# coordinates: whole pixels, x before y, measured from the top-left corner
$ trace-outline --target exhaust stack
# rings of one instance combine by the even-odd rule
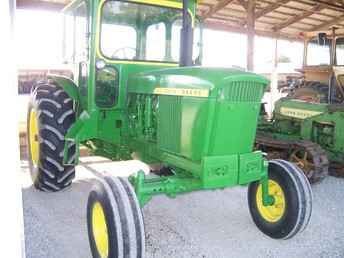
[[[186,66],[192,66],[193,64],[192,58],[193,56],[193,30],[191,17],[188,12],[188,6],[189,8],[188,0],[183,0],[183,23],[181,31],[180,44],[180,65],[181,67]]]

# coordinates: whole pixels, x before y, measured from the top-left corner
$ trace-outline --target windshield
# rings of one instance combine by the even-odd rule
[[[161,62],[179,62],[180,29],[181,29],[182,10],[168,7],[129,2],[117,1],[108,1],[103,5],[102,12],[100,39],[100,49],[102,54],[106,57],[112,59]],[[200,43],[196,42],[200,39],[199,34],[200,29],[196,29],[197,35],[195,37],[195,51],[194,55],[196,58]]]
[[[337,65],[343,66],[344,64],[344,38],[337,38],[336,43],[336,55]]]
[[[326,39],[326,41],[324,45],[319,45],[317,39],[313,39],[308,43],[307,48],[307,65],[330,65],[331,58],[330,55],[330,51],[331,41],[330,39]]]

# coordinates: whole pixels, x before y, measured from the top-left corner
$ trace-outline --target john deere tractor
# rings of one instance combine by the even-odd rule
[[[51,74],[50,81],[38,85],[32,93],[28,114],[29,160],[33,181],[36,188],[45,192],[59,191],[71,185],[79,158],[79,145],[84,145],[95,154],[115,160],[128,160],[134,157],[156,168],[168,169],[164,176],[146,175],[141,171],[136,171],[127,179],[104,173],[95,183],[89,195],[87,206],[87,223],[90,246],[93,257],[143,257],[145,248],[144,224],[141,209],[154,195],[164,194],[174,198],[177,194],[200,190],[221,189],[238,185],[248,185],[248,203],[253,220],[259,229],[272,238],[287,239],[304,230],[311,216],[312,195],[308,180],[294,164],[281,160],[266,161],[260,151],[253,151],[254,142],[261,99],[268,81],[257,75],[232,69],[220,69],[193,66],[200,61],[199,44],[193,44],[193,39],[201,39],[195,16],[196,4],[195,0],[173,1],[138,0],[126,1],[104,0],[76,0],[64,9],[65,17],[65,54],[75,66],[74,80]]]
[[[258,149],[268,153],[269,158],[282,158],[295,163],[302,169],[311,182],[319,181],[327,175],[330,165],[330,170],[333,175],[344,176],[344,66],[344,37],[342,33],[337,33],[334,28],[331,34],[319,33],[317,37],[311,37],[306,40],[305,44],[304,67],[299,70],[303,75],[302,82],[286,97],[276,102],[272,120],[260,119],[256,141]]]

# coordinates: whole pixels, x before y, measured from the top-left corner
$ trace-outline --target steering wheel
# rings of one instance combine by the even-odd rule
[[[116,58],[127,59],[131,60],[132,59],[136,56],[136,49],[131,47],[123,47],[114,51],[112,55],[112,58]],[[131,56],[130,54],[132,53],[128,53],[128,51],[133,52]]]

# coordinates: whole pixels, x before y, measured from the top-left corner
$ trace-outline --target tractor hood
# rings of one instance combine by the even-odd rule
[[[135,74],[129,76],[128,83],[128,91],[131,93],[152,94],[157,92],[157,90],[161,90],[170,91],[174,96],[173,91],[178,92],[182,90],[194,92],[197,94],[202,94],[206,92],[209,97],[216,96],[219,89],[220,89],[232,82],[243,82],[247,81],[267,86],[269,81],[263,77],[255,74],[242,71],[235,69],[216,68],[194,67],[184,67],[182,68],[170,68]]]
[[[327,113],[340,112],[344,112],[344,108],[342,104],[333,104],[315,103],[292,99],[290,98],[282,98],[275,103],[274,117],[280,119],[287,119],[302,120],[310,118]]]

